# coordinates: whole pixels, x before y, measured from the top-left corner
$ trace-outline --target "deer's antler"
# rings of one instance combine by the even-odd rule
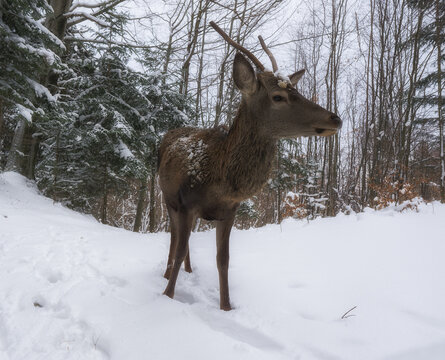
[[[264,65],[249,51],[241,45],[236,42],[229,37],[217,24],[212,21],[211,20],[210,24],[214,30],[215,29],[224,39],[224,40],[238,50],[242,52],[250,58],[251,60],[260,71],[264,71],[265,69]],[[275,64],[276,66],[276,61]]]
[[[262,47],[269,57],[271,61],[274,74],[278,69],[277,63],[272,53],[267,47],[261,35],[258,36],[258,37]]]

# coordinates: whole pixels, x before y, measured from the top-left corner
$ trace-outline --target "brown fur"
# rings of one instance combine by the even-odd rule
[[[166,134],[160,146],[159,173],[161,186],[172,224],[170,252],[165,276],[169,281],[164,294],[173,298],[176,280],[181,263],[186,259],[186,270],[191,271],[188,249],[188,242],[193,220],[197,217],[216,221],[217,247],[217,262],[220,279],[220,308],[226,310],[231,310],[229,297],[228,282],[229,238],[236,210],[240,202],[254,195],[266,182],[269,176],[276,148],[277,139],[286,137],[307,136],[320,134],[328,136],[336,132],[341,123],[340,118],[306,99],[291,86],[284,88],[278,85],[280,80],[271,73],[256,74],[245,58],[237,53],[234,64],[234,81],[243,94],[238,114],[229,130],[222,127],[210,129],[184,128],[172,130]],[[275,101],[277,95],[281,96],[282,101]],[[295,76],[301,78],[301,71]]]

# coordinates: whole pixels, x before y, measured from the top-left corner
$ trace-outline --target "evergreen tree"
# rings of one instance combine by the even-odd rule
[[[298,141],[292,139],[280,140],[278,146],[276,167],[269,182],[269,187],[277,193],[277,213],[276,222],[281,223],[284,204],[282,201],[283,196],[289,191],[295,189],[303,170],[300,163],[296,159],[292,151],[294,149],[298,147]]]
[[[443,29],[445,24],[445,2],[437,0],[423,0],[419,1],[409,0],[411,6],[425,12],[429,15],[430,21],[423,26],[420,33],[421,40],[424,46],[433,47],[437,55],[435,57],[435,66],[431,66],[424,77],[416,84],[417,89],[423,94],[415,98],[416,102],[424,106],[432,108],[434,112],[433,117],[417,119],[417,122],[422,124],[429,123],[433,123],[438,124],[439,132],[438,140],[439,160],[438,172],[440,173],[440,191],[441,201],[445,204],[445,164],[444,141],[444,118],[443,118],[445,103],[443,99],[443,92],[442,88],[444,80],[443,79],[442,70],[445,66],[445,53],[443,50],[443,45],[445,37]]]
[[[437,7],[437,17],[436,14],[436,1],[427,0],[417,1],[411,1],[409,3],[420,11],[425,11],[430,16],[426,17],[431,21],[426,21],[419,34],[423,46],[437,48],[439,44],[443,44],[445,37],[443,30],[445,22],[445,3],[439,1],[439,5]],[[417,83],[417,89],[422,91],[430,89],[427,92],[428,96],[416,97],[417,102],[420,102],[425,105],[431,105],[437,107],[439,99],[438,97],[437,86],[441,70],[437,65],[437,60],[433,57],[436,66],[431,66],[426,73]],[[445,53],[440,53],[440,64],[445,67]],[[437,29],[440,29],[438,38],[437,33]]]
[[[326,204],[328,200],[327,194],[324,193],[321,188],[321,174],[320,165],[316,162],[312,160],[299,157],[293,157],[289,156],[283,160],[287,173],[293,173],[292,180],[288,179],[286,190],[287,193],[285,199],[284,212],[286,216],[292,216],[298,218],[306,218],[311,220],[324,214],[326,210]]]
[[[321,188],[321,171],[318,163],[312,161],[308,161],[305,165],[305,171],[303,172],[304,176],[302,176],[301,182],[303,191],[302,192],[302,198],[301,200],[304,205],[309,219],[313,219],[325,213],[326,205],[328,199],[327,194],[324,193]]]
[[[177,94],[162,87],[162,82],[157,74],[146,75],[131,69],[127,64],[129,57],[124,48],[111,46],[97,53],[90,46],[83,44],[75,44],[66,61],[68,69],[60,75],[59,84],[63,91],[60,97],[60,106],[56,114],[47,122],[42,130],[49,135],[45,140],[37,175],[39,186],[52,196],[84,211],[96,213],[103,222],[107,222],[107,211],[109,196],[113,193],[123,197],[129,189],[128,179],[145,180],[151,172],[155,170],[157,146],[159,134],[169,128],[179,126],[186,120],[185,114],[177,109],[183,104]]]
[[[45,117],[49,109],[55,103],[56,99],[46,87],[45,76],[50,67],[59,68],[61,63],[59,55],[64,48],[63,43],[43,26],[41,22],[51,9],[45,0],[28,1],[17,0],[12,2],[0,1],[0,42],[1,46],[0,57],[0,150],[9,154],[6,166],[8,170],[21,170],[22,160],[21,154],[23,139],[27,128],[32,122],[36,122]],[[5,135],[14,131],[14,137],[12,141]],[[6,156],[2,156],[2,163],[5,163]]]
[[[236,222],[241,229],[245,229],[255,224],[255,222],[258,218],[259,215],[255,205],[254,199],[249,199],[241,203],[237,211],[237,215]]]

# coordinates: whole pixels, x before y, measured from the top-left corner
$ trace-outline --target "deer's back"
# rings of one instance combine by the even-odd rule
[[[223,178],[224,151],[222,145],[227,136],[227,130],[223,128],[201,129],[188,127],[171,130],[167,133],[162,140],[159,152],[159,169],[160,185],[167,203],[175,209],[182,205],[195,208],[199,216],[209,219],[216,219],[224,217],[226,209],[231,209],[237,205],[236,201],[227,198],[228,190]]]

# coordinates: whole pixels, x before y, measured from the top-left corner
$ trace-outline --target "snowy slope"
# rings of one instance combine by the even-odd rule
[[[445,206],[436,203],[421,206],[419,214],[413,211],[402,214],[389,210],[318,220],[311,222],[285,221],[281,227],[275,225],[253,230],[232,232],[230,282],[233,312],[219,311],[218,280],[215,259],[214,231],[192,234],[191,246],[192,274],[180,272],[175,301],[161,295],[167,281],[162,278],[168,249],[168,234],[141,235],[99,224],[93,218],[73,212],[39,195],[33,185],[15,173],[0,174],[0,359],[115,359],[119,360],[158,359],[332,359],[445,360]],[[357,306],[347,319],[340,317],[353,306]]]

